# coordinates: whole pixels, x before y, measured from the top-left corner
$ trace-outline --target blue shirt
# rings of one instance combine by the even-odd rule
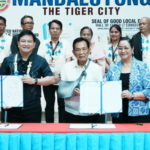
[[[149,99],[150,99],[150,72],[148,66],[144,63],[133,58],[132,62],[132,66],[129,81],[129,91],[132,93],[137,92],[141,92]],[[149,115],[149,100],[133,100],[129,100],[128,107],[128,116],[136,116]],[[108,81],[118,81],[120,77],[122,65],[121,61],[114,64],[113,63],[110,67],[106,76]]]

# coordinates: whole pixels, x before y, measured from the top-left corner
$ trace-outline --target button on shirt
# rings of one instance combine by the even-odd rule
[[[22,60],[22,58],[20,54],[18,54],[17,65],[19,75],[25,75],[27,70],[27,67],[30,61],[32,61],[32,65],[31,68],[30,73],[29,73],[32,78],[39,78],[49,76],[53,75],[52,74],[52,73],[48,65],[48,64],[45,59],[40,56],[39,56],[35,54],[30,55],[30,56],[27,61]],[[23,88],[24,96],[24,107],[25,109],[39,107],[41,106],[40,102],[41,92],[41,86],[37,85],[34,85],[24,84]],[[3,75],[14,75],[14,57],[17,55],[12,55],[4,59],[4,63],[3,61],[2,66],[0,69],[0,74]]]
[[[69,62],[65,64],[62,70],[61,75],[61,80],[68,81],[75,81],[80,76],[82,72],[85,68],[84,67],[80,67],[77,62],[77,60],[75,60],[70,62]],[[91,60],[90,63],[86,71],[87,74],[86,77],[83,77],[82,81],[102,81],[102,69],[100,69],[100,66],[99,66],[93,62]],[[67,99],[65,99],[65,110],[70,113],[76,115],[86,116],[84,115],[86,114],[81,114],[79,109],[80,105],[80,98],[79,96],[75,96]],[[88,115],[87,113],[86,115]]]
[[[71,47],[69,43],[65,40],[59,40],[59,43],[56,48],[54,52],[52,52],[52,49],[56,46],[53,42],[52,44],[53,45],[51,45],[49,40],[45,40],[47,41],[42,42],[39,48],[38,54],[44,57],[47,61],[50,67],[54,74],[60,74],[62,66],[66,63],[66,59],[73,56],[71,49]],[[51,60],[53,56],[53,62],[52,64]]]
[[[10,55],[11,51],[10,50],[10,46],[12,38],[12,37],[5,34],[3,34],[0,38],[0,64],[3,62],[4,58]]]
[[[150,35],[147,37],[146,37],[142,34],[141,33],[142,40],[141,38],[142,42],[141,40],[142,44],[143,57],[143,61],[149,66],[150,69]]]

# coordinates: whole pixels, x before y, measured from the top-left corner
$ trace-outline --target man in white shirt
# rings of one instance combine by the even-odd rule
[[[140,31],[132,37],[132,41],[134,48],[134,55],[136,59],[143,61],[148,64],[149,68],[150,66],[150,18],[146,17],[144,17],[140,19],[139,23],[139,27]]]
[[[39,49],[38,54],[44,57],[47,61],[53,73],[53,74],[57,75],[60,74],[62,66],[68,61],[70,61],[72,56],[71,48],[68,42],[60,38],[62,31],[62,23],[58,20],[52,20],[52,21],[48,23],[49,31],[51,38],[47,40],[42,42]],[[52,86],[43,87],[44,96],[46,100],[46,106],[45,110],[46,118],[46,122],[54,122],[54,111],[55,93],[58,89],[58,85],[50,85]],[[64,100],[59,98],[58,99],[58,104],[59,118],[59,122],[64,122]]]
[[[102,72],[102,68],[93,62],[88,59],[90,52],[90,44],[88,40],[83,38],[78,38],[74,40],[73,45],[73,54],[75,55],[76,59],[76,60],[66,63],[63,68],[61,74],[61,80],[68,81],[74,81],[78,79],[83,71],[84,71],[86,67],[86,73],[84,77],[83,76],[82,81],[102,81],[102,76],[103,76]],[[94,114],[81,114],[80,111],[80,90],[79,88],[75,88],[74,91],[75,96],[65,99],[65,121],[68,123],[96,123],[103,122],[104,124],[104,115]]]
[[[0,67],[5,57],[9,56],[11,52],[10,53],[10,48],[11,40],[12,40],[11,36],[6,35],[5,33],[6,23],[6,19],[4,17],[0,16]]]

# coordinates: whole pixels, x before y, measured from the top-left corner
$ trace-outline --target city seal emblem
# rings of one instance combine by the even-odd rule
[[[1,12],[7,9],[9,5],[10,1],[11,0],[0,0],[0,12]]]

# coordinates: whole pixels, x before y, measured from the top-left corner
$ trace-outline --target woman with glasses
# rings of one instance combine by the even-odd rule
[[[150,89],[150,72],[147,66],[147,65],[142,62],[137,60],[132,56],[133,54],[133,46],[130,39],[125,37],[121,38],[117,48],[121,61],[111,65],[108,71],[107,76],[107,80],[110,81],[115,81],[122,80],[122,102],[123,106],[122,113],[118,114],[113,114],[113,118],[112,119],[113,123],[133,123],[146,122],[150,122],[149,109]]]

